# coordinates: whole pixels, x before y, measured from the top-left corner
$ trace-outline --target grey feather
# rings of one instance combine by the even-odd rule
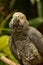
[[[9,25],[9,26],[11,30],[11,36],[9,45],[12,53],[14,56],[14,58],[15,56],[17,60],[18,59],[22,64],[23,65],[32,65],[30,64],[35,65],[42,62],[43,52],[43,35],[36,29],[32,27],[28,26],[28,20],[27,20],[25,15],[23,13],[17,12],[15,13],[14,13],[13,17],[10,22]]]

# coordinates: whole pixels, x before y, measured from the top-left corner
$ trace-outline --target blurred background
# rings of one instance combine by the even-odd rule
[[[10,34],[9,31],[10,33],[9,28],[9,23],[13,13],[17,11],[21,12],[25,14],[30,23],[30,25],[36,27],[43,35],[43,29],[42,31],[43,27],[43,0],[0,0],[0,36],[4,34]]]
[[[14,12],[21,12],[25,14],[29,22],[29,25],[32,26],[36,28],[43,34],[43,0],[0,0],[0,40],[4,40],[5,38],[7,39],[10,35],[9,23],[10,21]],[[0,50],[0,54],[3,50],[0,48],[1,50]],[[0,43],[2,47],[2,44],[1,43],[2,43],[2,41],[0,41]],[[6,65],[6,64],[2,64],[2,65]],[[6,36],[4,36],[5,34]],[[3,37],[1,38],[1,36]],[[6,44],[5,41],[4,42]],[[8,37],[7,36],[8,36]],[[1,61],[0,61],[1,62]]]

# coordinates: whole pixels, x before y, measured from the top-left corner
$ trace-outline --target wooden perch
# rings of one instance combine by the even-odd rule
[[[0,59],[1,60],[9,65],[19,65],[21,64],[17,64],[17,63],[12,61],[4,56],[1,56]]]

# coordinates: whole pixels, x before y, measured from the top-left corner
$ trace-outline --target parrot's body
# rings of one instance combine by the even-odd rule
[[[28,27],[28,22],[24,14],[20,13],[21,12],[16,12],[13,16],[13,17],[9,25],[11,30],[10,44],[9,45],[11,50],[13,54],[22,64],[23,65],[32,65],[30,64],[35,65],[39,63],[43,62],[42,60],[43,54],[43,37],[41,33],[34,28],[29,26]]]

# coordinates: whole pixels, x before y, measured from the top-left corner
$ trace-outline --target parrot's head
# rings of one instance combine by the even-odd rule
[[[14,13],[12,18],[9,24],[10,29],[14,32],[16,31],[17,33],[17,31],[20,32],[27,29],[28,24],[28,20],[27,20],[25,15],[24,14],[20,12],[15,12],[17,13]]]

